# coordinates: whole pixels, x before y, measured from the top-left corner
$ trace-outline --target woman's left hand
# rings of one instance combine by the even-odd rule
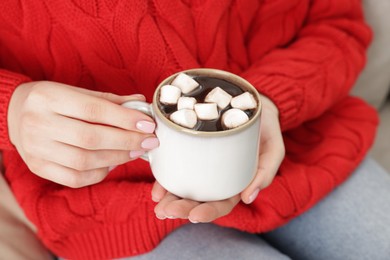
[[[285,150],[279,120],[279,113],[277,108],[271,100],[266,97],[262,96],[262,108],[260,148],[258,171],[254,179],[248,187],[240,194],[225,200],[208,202],[199,202],[178,197],[167,191],[156,181],[152,190],[152,200],[158,203],[155,208],[155,214],[159,219],[174,218],[189,219],[192,223],[205,222],[211,222],[230,213],[234,207],[238,204],[240,200],[247,204],[252,203],[256,198],[260,190],[270,185],[276,174],[285,154]]]
[[[152,200],[158,203],[154,210],[157,218],[162,219],[168,218],[171,219],[175,218],[188,219],[193,223],[204,222],[210,222],[229,213],[237,205],[240,200],[240,195],[237,195],[231,198],[225,200],[208,202],[200,202],[187,199],[182,199],[167,191],[156,181],[152,190]]]

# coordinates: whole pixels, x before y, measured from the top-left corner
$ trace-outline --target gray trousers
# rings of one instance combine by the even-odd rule
[[[390,259],[390,174],[386,172],[373,160],[366,159],[350,178],[309,211],[293,220],[284,226],[267,234],[258,235],[250,234],[227,228],[222,228],[212,224],[188,224],[170,234],[155,250],[150,253],[127,259],[144,260],[187,259],[191,260],[200,259],[225,259],[259,259],[270,260],[275,259],[322,260],[364,260],[380,260]]]

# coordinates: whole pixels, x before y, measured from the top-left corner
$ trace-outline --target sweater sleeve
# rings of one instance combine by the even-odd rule
[[[273,26],[273,20],[264,18],[267,10],[259,10],[258,21],[254,23],[248,46],[252,64],[248,70],[244,71],[242,76],[252,83],[261,93],[269,97],[279,109],[282,131],[298,126],[303,122],[319,116],[330,107],[345,97],[354,83],[365,62],[365,52],[371,39],[371,32],[364,22],[362,11],[361,1],[353,0],[330,1],[314,0],[306,8],[306,19],[299,22],[284,16],[285,23],[283,36],[286,40],[284,45],[264,53],[265,45],[272,44],[272,37],[265,39],[261,37],[263,28],[269,28]],[[301,27],[298,34],[289,36],[295,26]],[[294,21],[295,25],[290,25],[289,21]]]
[[[17,86],[18,86],[22,83],[30,81],[30,79],[23,75],[4,70],[0,69],[0,150],[10,150],[14,149],[14,147],[9,140],[8,129],[7,117],[9,104],[13,93]]]

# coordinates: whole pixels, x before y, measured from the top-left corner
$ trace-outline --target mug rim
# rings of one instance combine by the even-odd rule
[[[248,128],[254,124],[260,116],[262,111],[262,104],[260,95],[256,88],[253,85],[243,78],[237,75],[230,72],[218,69],[208,68],[194,68],[196,69],[191,69],[180,71],[171,75],[163,80],[157,87],[154,93],[152,102],[153,110],[156,116],[171,128],[177,131],[194,136],[204,136],[213,137],[231,135],[242,131]],[[161,87],[165,85],[170,84],[173,80],[179,73],[185,73],[191,76],[207,76],[225,80],[233,84],[237,85],[245,90],[250,90],[250,94],[254,94],[256,100],[258,104],[257,108],[255,112],[248,122],[242,125],[235,128],[226,130],[218,131],[202,131],[190,129],[179,125],[173,122],[166,117],[158,107],[158,98]]]

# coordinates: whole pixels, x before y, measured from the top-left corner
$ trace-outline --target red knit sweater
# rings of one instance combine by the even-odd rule
[[[67,188],[42,179],[31,173],[9,141],[7,129],[7,110],[10,98],[17,85],[28,80],[50,80],[95,90],[124,94],[143,93],[150,101],[155,88],[160,81],[172,73],[189,68],[208,67],[227,70],[242,76],[252,83],[259,91],[272,99],[278,107],[286,145],[287,155],[272,185],[264,190],[252,205],[239,204],[230,215],[217,220],[217,224],[254,232],[265,232],[280,226],[311,207],[352,173],[364,156],[372,143],[377,123],[376,112],[362,101],[347,96],[365,62],[365,51],[372,35],[362,19],[360,0],[248,0],[244,1],[226,0],[184,0],[180,1],[162,0],[89,0],[57,1],[1,0],[0,7],[0,148],[3,152],[7,180],[28,217],[38,228],[38,234],[48,248],[58,255],[72,259],[102,259],[140,254],[153,249],[167,234],[188,221],[182,220],[159,220],[155,217],[150,194],[153,178],[148,164],[139,160],[118,167],[100,184],[78,189]]]

